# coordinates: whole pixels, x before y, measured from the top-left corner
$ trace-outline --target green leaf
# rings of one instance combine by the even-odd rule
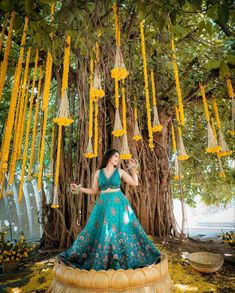
[[[160,17],[159,24],[159,29],[161,32],[167,23],[168,21],[168,12],[164,11],[163,11]]]
[[[205,27],[209,34],[212,35],[212,24],[210,22],[206,22]]]
[[[178,2],[182,7],[184,5],[186,1],[184,0],[178,0]]]
[[[208,9],[207,14],[207,16],[213,19],[213,20],[217,20],[218,18],[218,5],[216,4],[214,5]]]
[[[177,14],[175,9],[171,11],[169,17],[170,15],[171,23],[174,25],[176,25],[176,16]]]
[[[225,1],[223,4],[218,7],[218,13],[219,19],[222,23],[227,24],[227,23],[229,19],[229,8],[227,3]]]
[[[196,9],[201,10],[202,2],[202,0],[188,0],[189,3],[193,5]]]
[[[204,20],[200,22],[198,26],[198,32],[200,35],[205,27],[205,21]]]
[[[222,61],[221,62],[219,69],[219,78],[221,79],[225,78],[226,75],[229,75],[230,71],[230,70],[226,62],[224,60]]]
[[[208,71],[219,68],[221,63],[221,61],[219,60],[211,60],[207,62],[206,66],[205,66]]]
[[[226,58],[227,63],[233,65],[235,65],[235,56],[233,55],[228,55]]]

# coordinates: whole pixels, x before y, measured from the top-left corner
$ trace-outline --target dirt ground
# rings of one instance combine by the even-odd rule
[[[162,253],[166,253],[168,256],[169,268],[170,275],[174,283],[174,293],[183,292],[191,292],[208,293],[212,292],[223,293],[235,293],[235,249],[233,249],[227,244],[219,243],[212,240],[202,242],[199,240],[195,240],[190,238],[182,240],[178,239],[169,239],[162,241],[154,239],[150,236],[151,241],[152,240]],[[0,274],[0,292],[6,292],[17,293],[21,292],[30,293],[40,293],[44,292],[48,289],[53,278],[53,258],[59,252],[42,252],[38,251],[35,255],[28,258],[21,264],[17,272],[6,274]],[[207,274],[201,273],[192,268],[188,262],[186,256],[188,253],[197,251],[208,251],[222,254],[225,258],[224,264],[218,272],[211,274]]]

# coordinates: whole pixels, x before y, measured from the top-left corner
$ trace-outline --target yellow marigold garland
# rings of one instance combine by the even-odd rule
[[[232,107],[231,105],[232,109],[232,129],[228,131],[230,135],[234,136],[235,135],[235,131],[234,127],[235,123],[235,97],[233,88],[231,80],[231,78],[229,75],[227,78],[226,76],[226,81],[229,97],[233,100],[231,101]]]
[[[37,93],[37,98],[35,108],[34,121],[32,138],[31,147],[30,159],[28,175],[28,180],[32,180],[33,179],[32,174],[32,169],[34,161],[35,145],[36,138],[37,132],[38,118],[40,103],[41,85],[42,71],[42,67],[40,67],[39,74],[38,84]]]
[[[70,51],[71,37],[72,36],[68,35],[66,41],[66,45],[64,49],[64,55],[63,72],[62,85],[61,92],[62,98],[64,95],[65,90],[67,90],[68,86],[68,81],[69,67],[70,55]]]
[[[19,89],[17,95],[17,101],[15,113],[14,129],[14,132],[16,132],[16,130],[18,123],[19,114],[21,99],[20,99],[22,92],[22,88],[23,78],[22,78],[19,85]]]
[[[62,126],[67,126],[73,123],[73,119],[69,118],[69,106],[67,94],[68,82],[69,66],[70,48],[71,38],[68,34],[67,41],[68,47],[65,48],[64,59],[64,66],[62,82],[61,95],[61,99],[60,106],[57,117],[52,120],[59,125],[58,135],[57,150],[56,166],[54,182],[53,195],[53,202],[51,206],[51,208],[59,208],[58,197],[58,192],[59,174],[60,158],[61,148]]]
[[[143,62],[143,68],[145,85],[146,103],[147,117],[149,140],[149,146],[152,151],[154,148],[153,139],[153,135],[151,121],[150,103],[149,94],[148,78],[147,67],[146,54],[145,45],[144,28],[144,24],[142,20],[140,23],[140,24],[141,46]]]
[[[36,50],[35,61],[33,77],[32,85],[31,89],[30,102],[28,115],[27,120],[26,130],[25,139],[25,143],[24,147],[22,164],[21,171],[21,176],[19,189],[19,193],[18,197],[21,199],[23,195],[23,188],[24,178],[26,166],[28,155],[28,148],[29,140],[30,126],[31,122],[32,112],[34,97],[34,90],[36,78],[38,63],[38,58],[39,52],[37,48]]]
[[[115,66],[111,71],[111,76],[115,79],[120,80],[124,79],[128,76],[129,72],[126,70],[121,51],[120,46],[120,42],[121,38],[120,36],[119,19],[116,4],[116,2],[113,6],[114,15],[115,21],[115,28],[116,46]]]
[[[234,93],[231,81],[231,78],[230,77],[226,77],[226,81],[228,92],[230,98],[233,98],[235,96]]]
[[[30,47],[27,53],[26,62],[25,68],[23,81],[22,88],[22,93],[20,98],[21,100],[20,104],[19,117],[18,119],[16,132],[14,138],[14,145],[12,157],[11,162],[9,180],[9,184],[13,184],[14,180],[14,176],[17,158],[18,156],[18,151],[20,147],[20,141],[21,129],[23,128],[24,122],[23,116],[24,112],[25,93],[26,92],[28,73],[29,65],[31,52],[31,48]]]
[[[98,101],[96,101],[95,104],[94,122],[94,156],[97,157],[98,155]]]
[[[93,106],[92,89],[93,77],[94,63],[92,58],[91,57],[90,64],[90,78],[89,76],[90,82],[89,100],[89,117],[88,134],[88,143],[86,151],[87,152],[83,155],[87,158],[94,158],[95,156],[93,150],[92,144],[93,128]]]
[[[172,146],[173,152],[175,155],[177,151],[176,142],[175,133],[173,123],[171,123],[171,128],[172,132],[171,130],[172,140]]]
[[[137,98],[135,94],[134,96],[134,103],[135,101],[134,108],[134,119],[135,121],[134,134],[132,138],[136,141],[138,141],[142,139],[142,136],[141,136],[138,124],[138,115],[137,102]]]
[[[15,16],[15,12],[13,11],[11,15],[11,18],[9,27],[8,32],[8,36],[5,49],[4,54],[3,60],[0,73],[0,101],[1,101],[4,85],[5,84],[6,74],[8,66],[8,59],[11,47],[12,40],[13,24],[14,18]],[[1,48],[0,50],[1,52]]]
[[[126,103],[125,88],[125,80],[122,80],[122,110],[123,122],[123,126],[124,132],[125,134],[127,130],[126,113]]]
[[[175,82],[176,86],[176,90],[178,99],[178,103],[180,116],[180,124],[184,126],[185,124],[184,112],[183,105],[182,96],[179,79],[178,66],[177,67],[176,56],[175,50],[174,37],[172,32],[171,42],[172,54],[172,59],[174,71]]]
[[[24,105],[22,119],[22,126],[20,132],[20,134],[19,145],[17,158],[20,159],[21,159],[21,154],[23,138],[25,125],[26,118],[26,114],[28,102],[29,91],[30,83],[30,74],[28,77],[27,88],[26,92]]]
[[[43,98],[42,110],[44,111],[43,122],[43,127],[41,140],[41,144],[39,160],[39,164],[38,183],[38,189],[40,192],[42,183],[43,167],[44,160],[45,144],[46,128],[47,124],[48,110],[48,106],[50,90],[51,77],[52,67],[53,63],[51,54],[48,50],[46,65],[45,83],[44,87]]]
[[[24,47],[26,38],[26,34],[28,26],[28,19],[26,16],[25,20],[22,39],[21,42],[20,52],[18,62],[15,71],[15,76],[14,83],[11,96],[11,100],[10,105],[7,121],[7,132],[5,136],[2,155],[1,162],[0,173],[3,173],[7,171],[9,152],[10,142],[11,140],[12,130],[14,122],[14,116],[16,103],[18,87],[19,87],[20,77],[22,65],[24,51]]]

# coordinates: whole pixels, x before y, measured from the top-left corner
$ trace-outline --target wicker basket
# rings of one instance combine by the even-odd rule
[[[92,269],[89,271],[76,269],[66,266],[55,261],[54,272],[54,278],[48,292],[53,293],[96,293],[100,292],[111,293],[117,293],[121,292],[132,293],[170,293],[173,288],[173,284],[168,272],[168,261],[166,255],[162,255],[162,259],[160,263],[151,265],[143,268],[131,269],[126,270],[120,269],[116,270],[110,269],[106,271],[104,270],[96,271]]]
[[[201,272],[206,273],[213,273],[219,270],[223,264],[224,263],[224,259],[222,255],[208,252],[196,252],[188,255],[188,260],[192,267]]]

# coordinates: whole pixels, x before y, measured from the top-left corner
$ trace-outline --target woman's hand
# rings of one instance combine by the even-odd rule
[[[128,169],[133,170],[134,169],[137,173],[138,171],[138,169],[140,165],[139,164],[139,163],[137,159],[131,159],[127,162],[130,163],[126,166],[128,166],[127,170],[130,170]]]
[[[70,187],[72,194],[78,194],[80,189],[81,185],[78,185],[74,183],[72,183],[71,182]]]

